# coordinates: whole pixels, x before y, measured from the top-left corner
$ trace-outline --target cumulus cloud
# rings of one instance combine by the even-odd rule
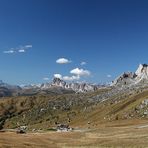
[[[80,76],[76,75],[78,76],[73,76],[75,75],[71,76],[64,76],[62,79],[66,81],[70,81],[79,80],[80,78]]]
[[[23,53],[27,51],[23,49],[19,49],[21,50],[18,50],[18,52]]]
[[[75,75],[82,76],[89,76],[91,74],[90,71],[82,69],[76,68],[72,70],[71,69],[70,73]]]
[[[71,62],[71,61],[65,58],[60,58],[56,60],[56,63],[61,64],[67,64]]]
[[[87,63],[83,61],[83,63],[82,61],[80,65],[82,66],[87,64]]]
[[[106,76],[109,78],[113,77],[109,74]]]
[[[62,79],[62,75],[60,74],[54,74],[54,77],[57,78]]]
[[[9,49],[11,50],[6,50],[2,52],[6,54],[20,53],[25,53],[27,49],[28,50],[30,48],[32,48],[32,45],[23,45],[25,46],[21,46],[14,48]]]
[[[72,76],[63,76],[60,74],[54,74],[55,79],[56,78],[59,78],[66,81],[73,81],[78,80],[82,77],[85,76],[89,76],[91,74],[90,71],[82,69],[76,68],[72,70],[71,69],[70,74],[72,74]]]
[[[91,72],[87,70],[83,69],[75,68],[76,69],[72,69],[70,72],[71,75],[69,76],[63,76],[60,74],[59,73],[55,74],[54,75],[55,78],[58,78],[65,81],[72,81],[79,80],[82,78],[80,77],[90,76],[91,74]]]
[[[60,74],[54,74],[54,77],[57,78],[62,79],[60,80],[70,81],[79,80],[80,78],[80,76],[76,75],[78,76],[72,75],[74,76],[63,76]]]

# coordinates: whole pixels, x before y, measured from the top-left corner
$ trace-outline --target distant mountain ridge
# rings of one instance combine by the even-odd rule
[[[19,89],[17,90],[21,89],[21,87],[17,85],[12,85],[5,83],[1,80],[0,81],[0,87],[5,87],[9,89]]]
[[[80,82],[82,83],[77,83],[73,82],[71,83],[67,83],[64,81],[58,78],[54,78],[53,81],[52,85],[55,86],[59,86],[66,89],[71,89],[76,92],[84,92],[95,91],[101,86],[97,85],[96,85],[88,83]]]
[[[108,87],[110,87],[107,85],[97,85],[89,83],[83,82],[69,82],[69,83],[59,78],[54,78],[52,82],[42,83],[44,84],[33,85],[29,85],[21,87],[16,85],[12,85],[5,83],[1,80],[0,81],[0,97],[7,96],[29,95],[44,94],[55,94],[74,93],[80,93],[93,92],[101,88]],[[130,87],[131,86],[137,86],[139,87],[148,85],[148,64],[140,64],[136,71],[137,72],[125,72],[118,77],[112,82],[110,86],[114,86],[121,88],[124,86]]]
[[[47,90],[52,88],[57,89],[55,88],[59,88],[67,90],[73,91],[77,93],[80,92],[82,93],[87,92],[94,91],[101,87],[100,85],[96,85],[82,82],[80,83],[76,82],[78,83],[74,82],[68,83],[63,80],[59,78],[54,78],[52,82],[50,83],[44,83],[40,85],[25,86],[24,89],[28,89],[35,88],[33,89],[37,88],[41,90]]]
[[[10,85],[6,83],[4,83],[1,79],[0,82],[0,97],[11,96],[16,95],[20,94],[18,93],[23,89],[19,86],[15,85]]]
[[[104,86],[98,85],[97,85],[81,82],[82,83],[74,82],[68,83],[58,78],[54,78],[52,82],[51,82],[40,84],[35,85],[31,84],[26,86],[22,86],[22,87],[16,85],[12,85],[5,83],[1,80],[0,81],[0,97],[11,96],[16,96],[20,95],[24,96],[40,94],[56,94],[73,93],[83,93],[96,91],[99,88]]]

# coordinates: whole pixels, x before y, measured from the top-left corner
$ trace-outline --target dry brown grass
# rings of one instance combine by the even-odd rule
[[[148,122],[145,120],[125,120],[127,121],[110,122],[106,124],[102,125],[101,125],[96,129],[89,130],[87,129],[83,130],[80,132],[65,132],[60,133],[56,132],[34,133],[29,133],[21,135],[12,132],[8,132],[0,133],[0,148],[53,148],[103,148],[110,147],[115,148],[113,147],[122,148],[144,148],[148,147],[148,127],[146,127],[140,128],[144,125],[148,125]]]
[[[35,148],[95,148],[104,147],[102,148],[111,147],[119,147],[128,148],[132,147],[139,148],[148,147],[148,127],[138,128],[142,125],[148,125],[148,121],[147,118],[138,117],[135,113],[133,118],[123,118],[124,114],[128,114],[138,105],[146,98],[148,98],[148,90],[139,94],[131,95],[133,96],[128,96],[116,103],[112,103],[112,99],[101,103],[90,105],[92,106],[87,106],[87,110],[84,111],[85,105],[76,106],[71,109],[76,112],[76,116],[71,119],[70,126],[82,128],[85,129],[80,132],[56,133],[58,132],[33,133],[28,133],[23,135],[19,135],[15,133],[9,132],[0,133],[0,148],[24,148],[28,147]],[[27,110],[25,111],[31,110],[31,106],[37,108],[41,106],[45,107],[49,100],[64,100],[64,96],[51,97],[47,96],[38,96],[40,97],[31,98],[21,97],[18,99],[13,99],[1,100],[2,103],[0,115],[3,114],[3,107],[7,106],[7,111],[17,113]],[[46,129],[45,126],[50,125],[47,120],[41,119],[44,121],[37,123],[30,122],[30,125],[37,129],[41,128]],[[63,120],[68,112],[57,112],[52,115],[58,114]],[[9,121],[16,121],[12,120],[15,116],[6,121],[4,128],[10,127],[6,125],[13,124]],[[119,117],[119,119],[116,119],[117,114]],[[93,93],[88,95],[94,95]],[[14,105],[14,107],[10,106]]]

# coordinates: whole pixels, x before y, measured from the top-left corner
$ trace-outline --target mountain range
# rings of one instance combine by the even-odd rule
[[[13,85],[8,85],[10,84],[4,83],[1,79],[0,84],[0,94],[1,98],[3,96],[22,95],[27,95],[44,94],[55,93],[59,94],[66,93],[83,93],[96,91],[96,90],[105,86],[101,85],[98,85],[87,83],[74,82],[68,83],[58,78],[54,78],[52,82],[46,83],[35,85],[27,85],[22,87]]]
[[[59,78],[54,78],[52,82],[45,83],[36,85],[27,85],[22,87],[5,83],[1,80],[0,81],[0,97],[7,96],[31,95],[42,94],[54,94],[73,93],[81,93],[92,92],[96,91],[101,88],[110,87],[122,87],[120,88],[126,87],[130,87],[143,85],[147,85],[148,83],[148,65],[146,64],[140,64],[136,72],[125,72],[119,76],[109,85],[99,85],[82,82],[73,82],[69,83]]]
[[[59,123],[63,123],[70,124],[73,126],[80,126],[89,127],[90,125],[94,128],[97,127],[98,123],[103,124],[101,123],[119,120],[136,119],[148,119],[148,86],[148,76],[148,64],[140,64],[136,72],[125,72],[115,79],[111,84],[106,86],[102,85],[97,85],[86,83],[78,83],[74,82],[68,83],[58,78],[54,78],[52,82],[42,84],[38,85],[32,85],[21,87],[17,86],[13,86],[6,84],[1,81],[0,86],[0,91],[1,97],[7,96],[6,99],[0,99],[0,128],[16,128],[17,124],[24,125],[28,125],[31,130],[35,128],[40,129],[40,128],[47,129],[50,127],[55,127]]]

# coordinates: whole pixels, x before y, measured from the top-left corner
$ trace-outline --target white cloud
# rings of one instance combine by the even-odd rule
[[[82,66],[87,64],[87,63],[83,61],[83,63],[82,61],[80,65]]]
[[[17,51],[21,53],[27,52],[23,49],[21,49],[19,50]]]
[[[64,76],[62,79],[66,81],[70,81],[79,80],[80,78],[80,76],[76,75],[78,76]]]
[[[15,49],[20,53],[22,53],[26,52],[27,49],[32,48],[32,45],[24,45],[26,46],[21,46]]]
[[[60,58],[56,60],[56,63],[61,64],[67,64],[71,62],[71,61],[65,58]]]
[[[2,52],[8,54],[19,53],[25,53],[27,49],[32,48],[32,45],[23,45],[25,46],[21,46],[14,48],[9,49],[11,50],[6,50]]]
[[[62,75],[60,74],[54,74],[54,77],[57,78],[62,79]]]
[[[25,45],[25,48],[32,48],[32,45]]]
[[[54,77],[57,78],[62,79],[60,80],[70,81],[79,80],[80,78],[81,77],[77,75],[77,76],[72,75],[74,76],[63,76],[60,74],[54,74]]]
[[[3,53],[8,54],[12,54],[16,51],[12,50],[6,50],[8,51],[3,51]]]
[[[72,70],[71,69],[70,74],[73,74],[70,76],[62,76],[62,75],[58,73],[59,74],[54,74],[54,77],[57,78],[58,78],[65,81],[71,81],[80,80],[81,77],[85,76],[89,76],[91,74],[90,71],[82,69],[76,68]]]
[[[90,71],[82,69],[76,68],[72,70],[71,69],[70,73],[75,75],[82,76],[89,76],[91,74]]]
[[[43,80],[48,81],[49,79],[50,78],[47,77],[43,78]]]
[[[106,76],[109,78],[113,77],[109,74]]]

